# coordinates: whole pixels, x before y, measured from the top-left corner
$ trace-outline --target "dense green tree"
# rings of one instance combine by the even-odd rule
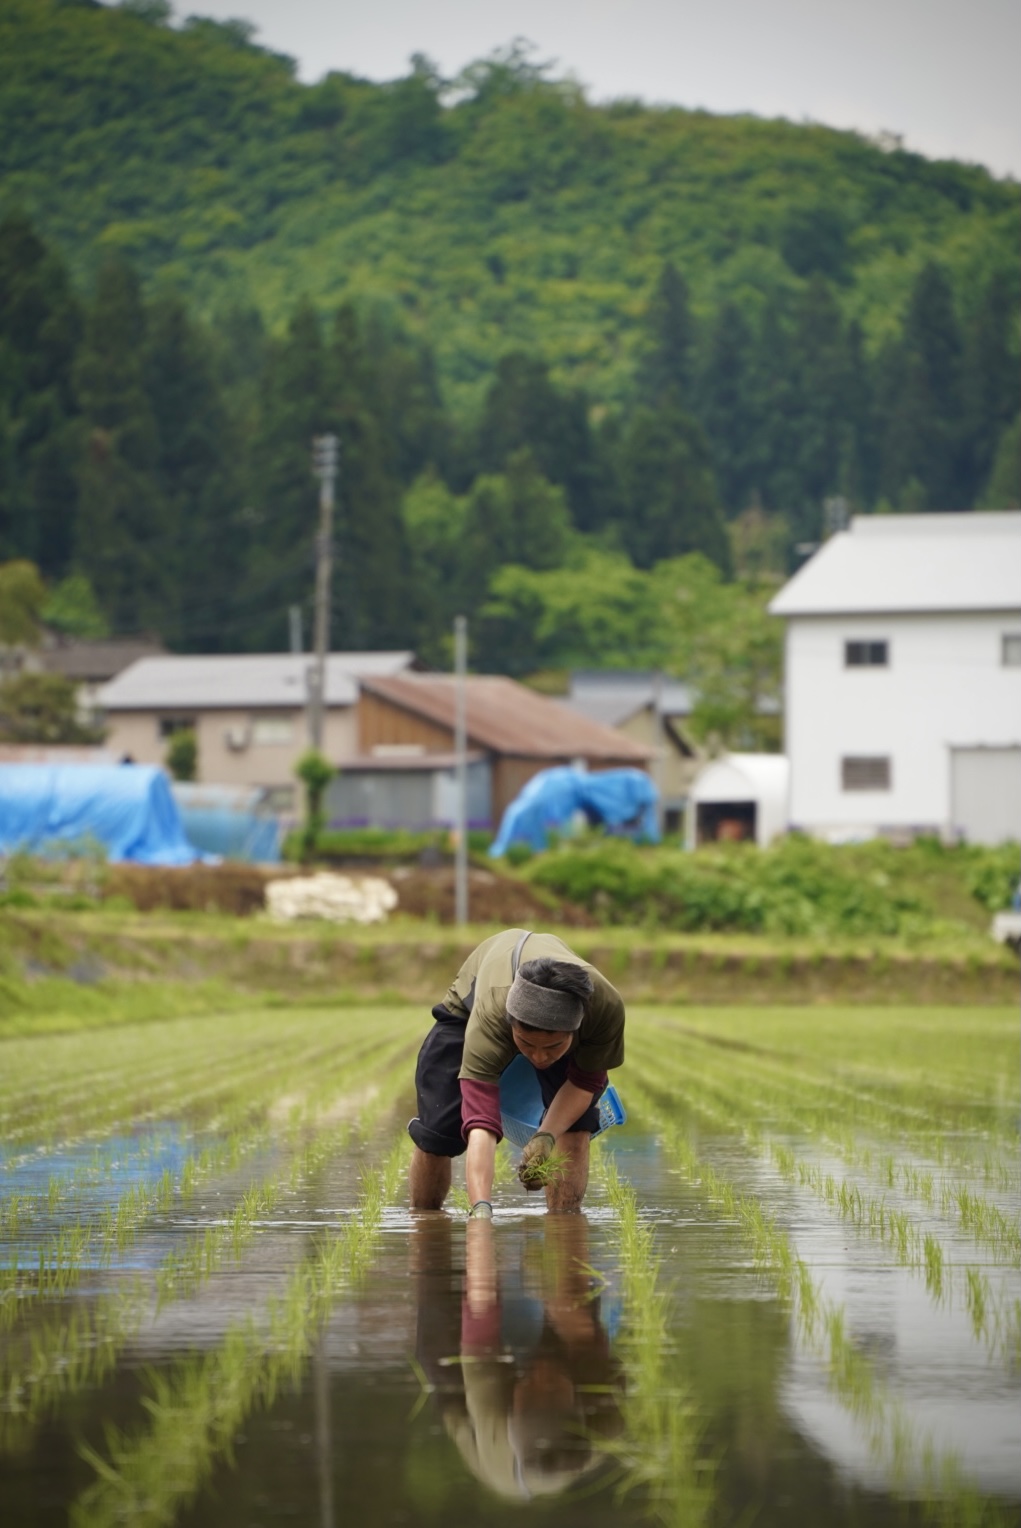
[[[1002,434],[990,477],[980,501],[983,508],[996,510],[1021,508],[1021,414]]]
[[[68,575],[48,591],[40,611],[40,619],[47,628],[68,637],[87,639],[100,639],[109,635],[108,623],[96,600],[94,592],[87,578],[79,571]]]
[[[40,638],[41,614],[46,595],[45,586],[37,567],[27,559],[15,559],[0,565],[0,646],[17,647],[37,645]]]
[[[638,373],[639,398],[654,409],[668,400],[689,411],[693,406],[693,362],[695,335],[688,284],[672,263],[667,261],[662,270],[646,316],[646,347]]]
[[[967,457],[966,463],[968,502],[973,502],[989,479],[1000,440],[1021,406],[1021,371],[1017,350],[1015,305],[1005,277],[997,273],[986,285],[977,311],[965,334],[962,387]]]
[[[736,304],[728,302],[720,309],[711,327],[700,379],[698,415],[710,443],[720,497],[728,513],[737,513],[748,504],[758,489],[755,445],[757,425],[749,384],[753,369],[753,335],[747,320]]]
[[[111,257],[101,268],[75,367],[75,383],[86,431],[85,451],[79,467],[79,509],[76,527],[75,561],[88,578],[116,631],[159,630],[173,603],[174,565],[169,553],[173,540],[168,507],[158,482],[159,439],[145,377],[146,316],[137,276],[124,262]]]
[[[411,567],[400,507],[401,489],[386,438],[381,379],[374,359],[363,341],[356,315],[349,306],[337,313],[326,361],[330,426],[340,439],[341,466],[336,539],[339,561],[335,584],[333,631],[341,645],[362,648],[412,645],[414,638]]]
[[[540,471],[551,482],[563,486],[576,525],[581,529],[590,529],[594,514],[593,451],[585,398],[578,392],[567,393],[552,384],[546,364],[537,357],[516,351],[500,359],[487,395],[477,435],[475,468],[485,474],[503,473],[512,454],[523,449],[530,451]]]
[[[914,284],[901,336],[884,357],[881,404],[885,417],[881,489],[890,502],[904,504],[910,484],[917,484],[920,492],[913,507],[934,510],[963,508],[967,498],[967,477],[964,467],[965,445],[963,429],[962,344],[950,286],[943,271],[932,261],[923,268]]]
[[[464,563],[467,599],[473,604],[482,601],[494,570],[508,562],[535,569],[550,569],[562,566],[574,545],[574,534],[563,491],[544,477],[528,448],[510,454],[503,474],[483,475],[477,478],[466,501],[464,526]]]
[[[24,216],[17,213],[0,222],[0,555],[20,555],[36,560],[48,574],[65,570],[70,552],[69,528],[74,522],[76,489],[68,464],[77,449],[74,427],[75,403],[71,379],[72,363],[81,332],[81,314],[64,266],[39,238]]]
[[[164,503],[170,539],[163,552],[173,570],[173,595],[162,628],[164,637],[187,649],[203,651],[230,650],[236,641],[228,621],[242,569],[240,476],[237,465],[240,443],[216,379],[212,344],[178,297],[158,299],[149,310],[145,360],[147,389],[156,422],[157,450],[154,476]]]
[[[622,439],[620,450],[620,487],[623,516],[618,528],[622,544],[637,566],[647,568],[661,560],[699,550],[725,571],[730,569],[730,549],[717,498],[708,446],[700,426],[680,409],[669,405],[657,411],[640,409],[635,412]]]
[[[5,679],[0,685],[0,740],[13,743],[32,743],[54,745],[98,742],[100,734],[78,719],[74,684],[61,674],[26,671]]]

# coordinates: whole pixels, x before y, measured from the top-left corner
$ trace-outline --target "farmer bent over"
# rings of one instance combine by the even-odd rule
[[[435,1023],[420,1051],[416,1073],[418,1113],[408,1127],[415,1145],[410,1171],[411,1207],[437,1211],[443,1204],[451,1183],[451,1159],[467,1151],[466,1182],[473,1217],[490,1218],[496,1147],[502,1136],[499,1084],[502,1073],[519,1052],[536,1069],[545,1110],[540,1127],[526,1144],[517,1174],[528,1189],[545,1186],[548,1210],[578,1211],[587,1187],[590,1139],[599,1126],[597,1101],[607,1084],[607,1071],[623,1063],[624,1004],[611,983],[552,934],[509,929],[487,939],[468,957],[441,1003],[432,1010]],[[566,1158],[561,1171],[544,1184],[542,1166],[555,1150]]]

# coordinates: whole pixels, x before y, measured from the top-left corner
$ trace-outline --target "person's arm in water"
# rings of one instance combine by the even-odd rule
[[[497,1138],[489,1131],[479,1126],[468,1130],[466,1165],[466,1188],[474,1213],[477,1206],[481,1204],[491,1207]]]

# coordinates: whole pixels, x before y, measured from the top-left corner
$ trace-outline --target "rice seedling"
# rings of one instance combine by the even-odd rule
[[[870,1362],[849,1337],[842,1308],[825,1297],[820,1286],[781,1229],[753,1198],[731,1187],[730,1195],[721,1193],[720,1174],[700,1157],[692,1143],[654,1101],[645,1079],[632,1076],[627,1089],[639,1115],[654,1123],[670,1156],[703,1188],[707,1206],[725,1205],[728,1220],[734,1208],[759,1263],[783,1299],[789,1301],[802,1338],[824,1359],[834,1393],[863,1429],[871,1451],[884,1462],[896,1491],[914,1496],[920,1490],[928,1515],[938,1521],[998,1524],[1005,1521],[996,1506],[981,1496],[964,1476],[955,1453],[938,1451],[914,1426],[904,1408],[884,1389]]]
[[[140,1526],[167,1522],[192,1498],[219,1459],[231,1460],[233,1439],[252,1408],[268,1406],[281,1385],[297,1381],[316,1336],[338,1295],[365,1275],[380,1230],[383,1208],[392,1198],[402,1179],[408,1149],[402,1140],[380,1168],[366,1172],[356,1214],[338,1235],[321,1238],[312,1257],[294,1272],[283,1295],[261,1321],[254,1316],[232,1328],[218,1348],[206,1356],[176,1365],[169,1374],[152,1376],[145,1431],[131,1437],[109,1430],[103,1454],[84,1446],[82,1454],[98,1475],[72,1507],[70,1522],[90,1528],[129,1521]]]
[[[639,1493],[647,1514],[669,1528],[697,1528],[711,1519],[715,1503],[716,1462],[706,1451],[704,1422],[689,1388],[684,1383],[671,1356],[667,1316],[668,1296],[662,1282],[662,1266],[654,1250],[653,1227],[641,1217],[633,1188],[621,1179],[606,1151],[595,1155],[596,1176],[616,1214],[619,1232],[619,1251],[626,1317],[626,1334],[621,1347],[629,1379],[624,1404],[625,1438],[602,1445],[620,1465],[619,1494]]]
[[[84,1383],[95,1371],[88,1356],[101,1330],[103,1355],[110,1364],[145,1314],[151,1312],[154,1292],[157,1309],[191,1292],[229,1260],[239,1261],[261,1218],[270,1213],[282,1193],[293,1192],[300,1183],[371,1130],[403,1082],[403,1044],[386,1049],[388,1065],[380,1071],[376,1053],[365,1057],[365,1067],[372,1067],[376,1080],[372,1096],[361,1101],[358,1120],[312,1126],[304,1117],[283,1134],[285,1147],[264,1179],[240,1190],[240,1198],[223,1219],[187,1238],[183,1246],[167,1255],[143,1290],[135,1279],[97,1301],[92,1315],[48,1318],[30,1335],[31,1358],[7,1343],[0,1364],[0,1393],[9,1396],[9,1411],[19,1420],[34,1419],[75,1386],[69,1376],[80,1375]],[[84,1246],[102,1231],[111,1250],[143,1227],[144,1197],[133,1187],[120,1216],[109,1212],[97,1226],[79,1229],[48,1254],[36,1274],[32,1292],[54,1298],[66,1296],[76,1285]],[[177,1202],[185,1203],[223,1166],[237,1166],[250,1152],[251,1140],[237,1134],[185,1160]],[[153,1203],[166,1207],[170,1187],[165,1177],[153,1187]],[[17,1312],[0,1298],[0,1318],[10,1327]],[[3,1271],[6,1277],[23,1287],[25,1275],[16,1266]],[[345,1072],[346,1079],[357,1081],[361,1071],[356,1065]],[[261,1148],[269,1138],[262,1133],[256,1139]]]
[[[522,1169],[519,1174],[522,1184],[544,1187],[562,1180],[571,1163],[571,1158],[566,1151],[555,1147],[546,1158],[532,1163],[526,1169]]]

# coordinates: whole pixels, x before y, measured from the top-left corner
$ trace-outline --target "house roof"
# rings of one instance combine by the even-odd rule
[[[108,712],[143,710],[264,709],[279,711],[303,708],[307,701],[307,671],[314,660],[311,654],[218,655],[149,657],[138,661],[99,690],[99,704]],[[418,662],[411,651],[330,653],[327,658],[325,696],[327,706],[349,706],[356,703],[360,678],[399,673]]]
[[[787,583],[770,604],[771,613],[783,616],[842,614],[1001,611],[1021,609],[1021,511],[853,517],[850,530],[833,535]]]
[[[505,755],[552,760],[578,758],[596,761],[641,765],[653,759],[654,751],[508,678],[495,676],[469,676],[466,680],[466,721],[468,738],[474,745]],[[363,684],[365,693],[376,695],[407,711],[454,730],[456,681],[451,675],[403,674],[392,677],[367,679]]]
[[[790,767],[788,758],[782,755],[737,753],[723,755],[707,764],[697,778],[691,792],[692,802],[773,800],[785,804],[789,787]]]
[[[113,638],[98,640],[74,639],[60,642],[41,651],[38,656],[42,670],[61,674],[70,681],[96,683],[110,680],[141,658],[165,654],[165,650],[161,643],[141,638]]]
[[[640,711],[654,706],[658,697],[660,716],[679,718],[689,716],[694,706],[694,694],[688,685],[665,676],[657,682],[657,675],[648,671],[583,671],[572,673],[570,693],[562,702],[602,725],[618,727]]]

